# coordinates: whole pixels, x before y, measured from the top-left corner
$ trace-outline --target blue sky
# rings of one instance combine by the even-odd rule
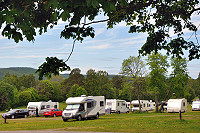
[[[120,70],[123,60],[126,59],[130,56],[138,56],[138,51],[145,42],[147,34],[145,33],[138,34],[136,33],[132,34],[128,33],[129,28],[123,23],[118,24],[112,29],[106,29],[106,23],[101,23],[99,24],[94,24],[95,31],[96,35],[95,38],[87,38],[81,43],[76,41],[74,52],[70,59],[67,63],[72,69],[76,68],[80,68],[83,75],[91,68],[97,70],[103,70],[111,74],[119,74]],[[63,22],[59,22],[57,26],[42,35],[38,35],[35,39],[34,43],[32,42],[24,41],[16,44],[14,41],[3,37],[0,34],[0,68],[17,67],[28,67],[37,68],[44,62],[46,57],[57,57],[66,60],[68,57],[72,47],[73,40],[66,40],[63,38],[60,39],[60,33],[64,28],[65,24]],[[188,69],[189,75],[193,78],[197,78],[200,71],[200,61],[196,59],[195,60],[188,62]],[[200,18],[198,15],[194,15],[192,19],[195,24],[200,25]],[[190,38],[193,32],[188,32],[186,29],[185,34],[185,39]],[[200,44],[200,27],[197,33],[197,35]],[[196,41],[193,35],[190,40]],[[98,20],[103,18],[100,15],[97,19]],[[187,57],[187,51],[185,55]],[[169,73],[171,71],[169,68]]]

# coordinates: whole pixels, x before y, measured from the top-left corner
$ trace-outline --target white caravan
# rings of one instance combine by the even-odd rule
[[[192,111],[198,111],[199,110],[200,112],[200,101],[193,101],[191,107],[192,105]]]
[[[130,111],[131,106],[130,108],[131,104],[130,102],[126,102],[126,106]]]
[[[167,103],[167,112],[181,112],[179,111],[184,112],[187,110],[187,101],[184,97],[183,99],[169,99]]]
[[[66,100],[67,105],[68,104],[65,110],[63,111],[62,116],[63,121],[65,122],[69,119],[76,119],[80,121],[81,120],[84,118],[89,118],[93,117],[97,119],[102,115],[105,115],[105,100],[104,96],[87,96],[83,95],[80,97],[71,97]]]
[[[57,102],[52,102],[51,100],[47,102],[42,101],[40,102],[29,102],[27,106],[27,110],[33,114],[36,114],[36,106],[38,109],[38,115],[43,115],[44,111],[46,111],[46,109],[51,108],[59,108],[59,103]]]
[[[113,113],[120,113],[118,114],[123,113],[128,113],[129,112],[129,108],[128,108],[125,100],[111,99],[106,99],[106,105],[105,109],[108,109],[109,108],[112,114]]]
[[[140,100],[141,110],[142,111],[148,111],[156,109],[155,108],[155,102],[152,102],[152,100],[148,101],[149,100]],[[139,101],[137,100],[133,100],[131,103],[131,104],[133,107],[132,106],[132,111],[136,111],[139,110]]]

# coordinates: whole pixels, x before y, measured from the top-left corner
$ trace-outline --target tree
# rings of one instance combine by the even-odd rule
[[[121,76],[115,75],[116,76],[112,77],[111,84],[112,82],[113,87],[114,89],[114,87],[120,90],[122,89],[122,85],[123,81]]]
[[[115,96],[113,95],[115,95],[113,89],[112,90],[112,85],[109,79],[108,73],[105,71],[98,71],[96,74],[99,82],[100,94],[101,95],[105,96],[105,98],[111,98],[111,95]],[[113,94],[111,94],[112,91]]]
[[[76,84],[80,86],[83,86],[84,85],[83,80],[84,82],[84,77],[81,73],[81,70],[78,68],[74,68],[76,69],[73,69],[69,75],[69,78],[66,79],[61,82],[61,90],[63,94],[63,97],[66,98],[66,96],[71,89],[73,85],[74,86]]]
[[[84,85],[83,84],[84,77],[81,73],[81,70],[78,68],[74,68],[76,69],[73,69],[69,75],[68,82],[70,82],[70,83],[73,87],[74,84],[78,84],[80,86]]]
[[[14,39],[16,43],[25,39],[29,41],[35,41],[36,32],[38,31],[40,35],[47,32],[48,27],[53,28],[58,22],[60,20],[67,22],[65,27],[59,36],[67,39],[71,38],[74,39],[73,47],[76,41],[82,41],[86,37],[94,37],[95,33],[94,29],[91,25],[95,23],[107,22],[108,28],[113,28],[113,26],[123,21],[130,27],[129,33],[139,32],[145,32],[149,34],[145,43],[139,52],[144,55],[149,54],[153,51],[157,51],[163,49],[167,51],[167,54],[171,54],[176,56],[180,56],[184,54],[184,50],[189,50],[189,59],[191,60],[195,58],[199,59],[200,55],[200,47],[197,40],[197,44],[189,40],[186,41],[183,37],[184,31],[192,31],[196,33],[198,27],[191,22],[191,16],[195,13],[199,13],[200,8],[198,7],[199,1],[197,0],[144,0],[146,1],[138,0],[66,0],[35,0],[29,1],[19,0],[17,1],[13,0],[5,1],[6,0],[0,2],[0,26],[2,30],[2,35],[10,39]],[[38,70],[40,79],[44,76],[51,77],[52,73],[59,75],[59,71],[68,70],[70,66],[66,65],[66,61],[60,60],[55,57],[46,57],[46,62],[41,65]],[[108,18],[104,20],[95,20],[95,17],[101,13]],[[170,36],[169,30],[173,31],[174,36]],[[5,26],[1,25],[5,24]]]
[[[131,82],[133,83],[135,88],[136,88],[136,92],[139,104],[139,111],[141,111],[140,96],[140,91],[142,79],[143,74],[144,76],[145,70],[145,64],[142,60],[141,57],[137,57],[131,56],[129,58],[124,60],[122,64],[121,70],[121,74],[125,75],[125,77],[126,75],[129,81],[127,82]],[[132,88],[131,86],[130,89]],[[131,93],[131,90],[130,91]]]
[[[36,81],[34,75],[32,74],[26,75],[24,74],[22,75],[18,78],[20,86],[21,87],[29,88],[32,87],[36,87]]]
[[[147,63],[149,66],[150,72],[149,77],[149,81],[148,90],[151,95],[154,96],[156,105],[156,112],[158,112],[158,101],[161,100],[166,100],[163,98],[165,98],[167,93],[166,88],[166,77],[167,69],[169,66],[168,62],[167,61],[167,56],[164,56],[158,53],[157,54],[153,53],[152,54],[148,56]]]
[[[44,80],[40,82],[38,87],[37,90],[38,88],[39,99],[43,101],[52,100],[54,93],[54,88],[50,81],[48,80]]]
[[[82,87],[78,87],[76,90],[76,96],[79,97],[82,95],[87,95],[87,91]]]
[[[20,89],[19,78],[15,75],[10,75],[9,73],[7,74],[6,74],[2,80],[3,81],[9,84],[14,86],[19,90]]]
[[[87,75],[84,81],[84,87],[88,93],[88,95],[96,96],[100,95],[100,91],[101,91],[100,87],[99,80],[95,71],[96,70],[91,69],[87,71],[86,75]]]
[[[18,106],[18,92],[15,86],[13,86],[5,82],[1,81],[0,84],[0,110],[3,110],[15,107],[17,104]]]
[[[67,97],[80,97],[82,95],[87,95],[87,91],[82,87],[78,86],[80,85],[74,84],[76,85],[73,85],[71,89],[67,95]]]
[[[171,83],[170,88],[171,92],[169,91],[167,91],[171,93],[170,94],[174,93],[177,98],[183,98],[184,96],[185,91],[186,93],[186,86],[189,79],[188,73],[187,70],[187,62],[186,58],[181,58],[183,59],[177,58],[171,58],[171,66],[173,70],[171,75],[170,76],[170,81]],[[191,90],[190,88],[188,91]]]

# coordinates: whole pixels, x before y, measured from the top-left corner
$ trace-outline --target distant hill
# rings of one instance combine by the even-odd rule
[[[37,69],[26,67],[11,67],[9,68],[0,68],[0,81],[2,80],[6,73],[8,73],[12,75],[13,75],[13,74],[18,76],[18,77],[24,74],[28,75],[29,74],[33,74],[36,78],[37,79],[38,79],[38,75],[39,74],[35,73]],[[69,76],[69,74],[62,74],[60,75],[64,77],[62,78],[68,78]],[[114,75],[109,75],[109,79],[112,79],[113,76],[116,76]],[[83,76],[86,77],[86,75]]]
[[[24,74],[28,75],[29,74],[33,74],[38,80],[38,75],[39,74],[35,73],[37,69],[26,67],[11,67],[9,68],[0,68],[0,81],[1,81],[3,77],[4,77],[6,73],[8,73],[12,75],[13,75],[13,74],[18,76],[18,77]],[[68,78],[69,76],[69,74],[60,74],[64,77],[62,78]]]

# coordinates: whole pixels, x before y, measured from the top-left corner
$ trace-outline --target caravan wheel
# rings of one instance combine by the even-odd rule
[[[67,119],[63,119],[64,122],[67,122],[69,120]]]
[[[99,119],[99,114],[96,114],[96,119]]]
[[[83,118],[79,115],[77,119],[79,121],[83,120],[81,119]]]

